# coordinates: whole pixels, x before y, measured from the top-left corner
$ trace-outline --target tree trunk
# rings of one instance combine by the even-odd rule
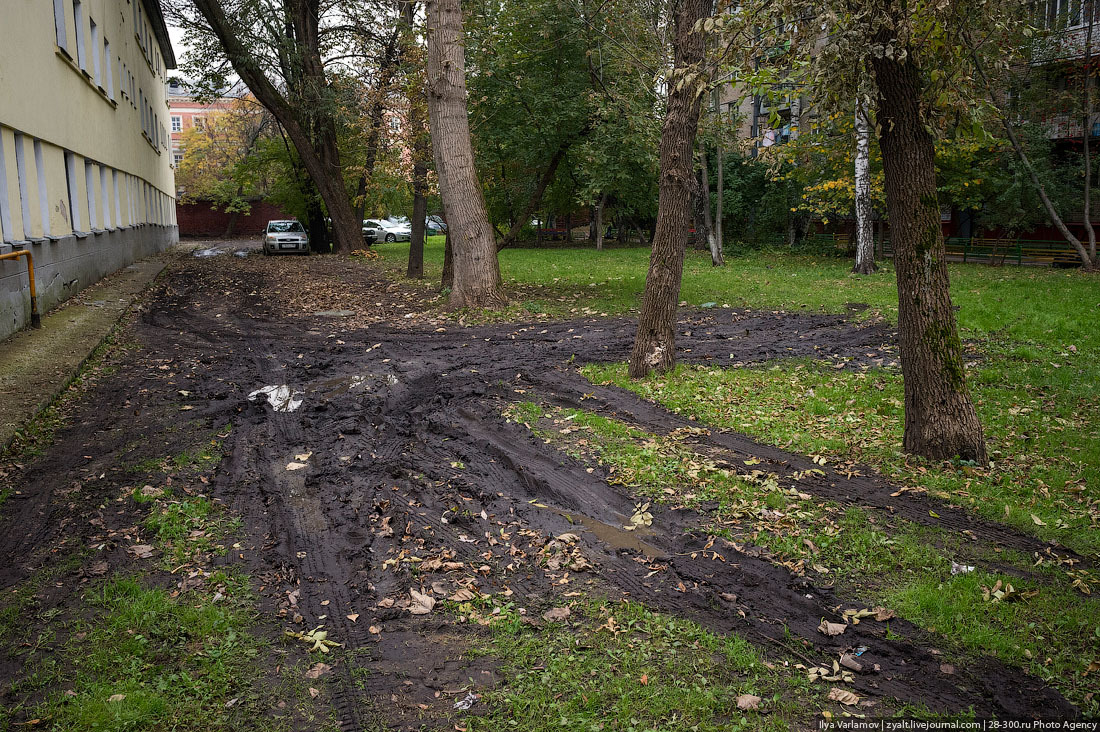
[[[660,164],[658,214],[638,327],[629,362],[630,378],[641,378],[652,372],[667,372],[675,366],[675,327],[687,231],[690,222],[692,189],[694,185],[693,154],[701,107],[701,95],[696,83],[684,83],[684,74],[691,69],[699,70],[704,56],[703,35],[695,29],[695,24],[711,12],[711,0],[671,0],[674,11],[674,70],[670,82],[666,114],[659,146]]]
[[[1082,11],[1086,17],[1087,26],[1085,47],[1083,91],[1083,157],[1085,177],[1084,188],[1083,218],[1088,240],[1088,252],[1092,267],[1097,268],[1099,264],[1096,257],[1097,240],[1095,230],[1091,221],[1091,186],[1093,175],[1090,154],[1091,120],[1092,108],[1092,74],[1091,63],[1094,26],[1094,0],[1084,0]]]
[[[712,251],[712,266],[724,266],[724,232],[723,215],[724,193],[724,151],[721,140],[721,136],[724,128],[720,125],[716,156],[716,186],[717,190],[714,223],[714,241]],[[715,103],[716,111],[720,114],[716,91]]]
[[[409,257],[406,277],[419,279],[424,277],[424,248],[427,206],[425,191],[427,187],[427,168],[423,163],[414,165],[413,178],[413,186],[414,192]]]
[[[224,238],[231,238],[234,234],[240,213],[236,211],[231,212],[222,236]]]
[[[1082,243],[1069,229],[1055,207],[1017,135],[1011,120],[998,99],[997,89],[991,84],[976,52],[971,53],[977,73],[988,91],[1000,108],[998,115],[1013,148],[1028,174],[1050,220],[1066,240],[1076,251],[1086,269],[1095,269],[1098,264]]]
[[[855,117],[856,151],[854,163],[855,178],[856,242],[856,260],[852,271],[859,274],[871,274],[878,269],[874,257],[874,248],[870,164],[870,129],[866,102],[861,98],[856,105]]]
[[[899,299],[900,354],[905,396],[904,450],[939,461],[958,457],[984,464],[988,458],[982,428],[967,388],[962,352],[950,295],[935,176],[933,139],[926,129],[920,110],[920,73],[910,52],[904,62],[891,57],[871,58],[878,90],[886,194],[892,232]],[[878,37],[875,42],[894,43],[891,37]]]
[[[561,144],[554,154],[532,192],[524,209],[519,217],[513,219],[509,230],[497,245],[498,251],[514,244],[520,232],[537,209],[547,188],[552,181],[561,162],[571,145],[573,140],[567,140]]]
[[[475,167],[467,114],[462,12],[459,0],[428,0],[427,5],[427,63],[428,101],[431,135],[441,196],[447,213],[448,228],[453,241],[453,284],[449,299],[450,306],[455,308],[497,306],[505,302],[494,237]]]
[[[441,279],[441,289],[447,290],[453,288],[454,276],[452,238],[450,224],[445,232],[445,243],[444,260]]]
[[[709,191],[710,193],[708,162],[704,144],[698,152],[698,156],[700,164],[700,169],[697,179],[698,189],[694,197],[695,203],[696,237],[698,241],[701,234],[712,257],[712,264],[715,248],[713,224],[712,225]]]
[[[429,152],[424,87],[420,63],[410,63],[416,44],[415,26],[416,0],[400,0],[403,26],[400,30],[400,46],[402,60],[406,67],[405,88],[408,107],[408,126],[406,139],[411,140],[413,204],[409,254],[406,277],[419,279],[424,277],[424,243],[426,223],[427,203],[426,199]]]
[[[596,236],[595,234],[596,250],[602,250],[604,242],[604,213],[606,205],[607,195],[602,194],[596,207],[595,218]]]
[[[226,15],[220,0],[193,0],[220,43],[235,71],[256,98],[278,121],[295,147],[304,167],[323,199],[333,223],[337,253],[348,253],[362,244],[361,221],[356,221],[354,209],[344,183],[331,114],[324,112],[328,104],[291,103],[266,76]],[[313,89],[293,89],[298,94],[317,95],[326,84],[319,48],[317,3],[295,3],[293,22],[295,52],[300,56],[304,69],[301,79]],[[315,148],[310,127],[317,125],[321,134],[317,139],[321,149]]]

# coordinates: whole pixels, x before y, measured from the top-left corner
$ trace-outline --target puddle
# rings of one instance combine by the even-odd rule
[[[667,554],[653,545],[642,540],[641,536],[654,535],[652,529],[642,528],[631,531],[605,523],[583,514],[569,512],[541,504],[535,503],[534,506],[548,510],[565,518],[572,523],[581,525],[603,543],[616,549],[624,549],[636,551],[653,558],[666,558]]]
[[[210,248],[206,249],[202,249],[194,251],[192,256],[198,258],[203,258],[217,256],[225,253],[224,251],[216,248]]]
[[[369,375],[353,374],[348,376],[336,377],[315,382],[306,388],[308,393],[320,393],[324,398],[329,399],[346,394],[353,390],[362,386],[367,382]]]
[[[293,391],[286,385],[274,385],[263,387],[249,394],[249,401],[255,401],[261,394],[265,397],[275,411],[282,412],[292,412],[297,410],[303,403],[302,399],[295,399],[303,393]]]

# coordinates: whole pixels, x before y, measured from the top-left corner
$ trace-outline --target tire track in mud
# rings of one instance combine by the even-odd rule
[[[839,619],[839,609],[862,605],[725,543],[711,545],[695,532],[707,518],[688,510],[653,509],[655,530],[635,535],[620,528],[633,509],[634,498],[608,484],[602,468],[583,465],[500,416],[504,405],[533,398],[596,411],[659,433],[702,424],[685,420],[624,390],[590,385],[569,364],[624,360],[635,326],[625,318],[425,330],[378,325],[346,332],[332,320],[283,317],[250,293],[263,291],[263,282],[245,275],[227,292],[224,271],[216,288],[185,266],[166,277],[133,330],[151,358],[190,360],[203,365],[191,390],[209,424],[233,423],[227,454],[208,488],[242,518],[241,548],[225,558],[262,579],[261,607],[272,614],[287,607],[287,593],[299,594],[285,626],[305,631],[321,624],[347,649],[335,655],[331,703],[345,730],[368,729],[380,717],[393,726],[418,724],[415,702],[439,705],[435,695],[465,681],[441,619],[378,604],[407,596],[409,588],[443,594],[471,581],[481,592],[505,593],[533,608],[551,604],[563,587],[616,592],[664,612],[690,618],[716,631],[737,633],[827,665],[842,651],[866,644],[865,672],[855,675],[853,687],[868,697],[927,703],[933,709],[1005,716],[1075,716],[1075,711],[1056,691],[1015,668],[989,658],[952,674],[942,674],[931,636],[899,619],[890,625],[903,639],[887,638],[881,624],[866,621],[831,639],[816,631],[821,618]],[[851,323],[839,316],[718,310],[684,315],[677,331],[682,361],[725,366],[784,357],[829,356],[856,368],[892,362],[893,331],[878,322]],[[929,504],[947,519],[936,525],[972,531],[976,539],[1031,549],[1041,542],[917,495],[889,496],[896,488],[872,473],[844,481],[829,467],[825,478],[798,482],[799,489],[841,502],[868,505],[901,517],[926,518]],[[767,447],[735,433],[714,431],[695,442],[725,460],[758,457],[782,477],[813,466],[807,458]],[[30,471],[32,502],[20,514],[27,526],[0,533],[0,559],[16,556],[26,541],[42,543],[36,513],[52,503],[49,467]],[[546,551],[564,532],[577,536],[577,549],[592,566],[565,575],[547,561]],[[304,394],[300,410],[282,413],[247,398],[254,389],[281,383]],[[462,570],[421,570],[424,558],[445,552]],[[125,419],[123,406],[104,404],[101,421]],[[301,470],[286,471],[286,465],[305,452],[313,453]],[[354,665],[366,665],[371,674],[360,689]],[[370,620],[386,625],[380,638],[368,632]],[[137,390],[139,386],[116,381],[115,388]],[[404,549],[422,561],[405,562]]]
[[[1050,551],[1063,558],[1075,559],[1079,567],[1095,566],[1090,559],[1056,543],[1045,541],[1002,524],[996,523],[921,492],[899,492],[900,486],[890,483],[869,466],[855,464],[850,475],[830,465],[818,465],[808,457],[759,442],[744,435],[688,419],[619,387],[594,384],[567,372],[546,373],[536,378],[536,391],[546,402],[556,406],[586,410],[622,421],[653,434],[667,435],[678,429],[706,427],[709,434],[687,434],[683,439],[684,444],[723,463],[734,472],[745,474],[744,461],[751,458],[761,461],[754,468],[776,475],[782,487],[793,487],[845,506],[868,507],[922,525],[957,532],[975,541],[984,541],[1031,554]]]

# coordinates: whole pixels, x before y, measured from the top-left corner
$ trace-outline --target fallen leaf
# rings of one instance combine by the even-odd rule
[[[130,546],[127,551],[132,554],[137,558],[142,559],[149,558],[153,555],[154,548],[153,546],[144,544],[139,544]]]
[[[848,626],[844,623],[838,623],[827,621],[823,619],[817,629],[822,633],[829,636],[836,636],[844,633]]]
[[[737,697],[737,708],[744,711],[757,710],[763,698],[751,694],[743,694]]]
[[[110,703],[118,702],[123,700],[126,698],[126,694],[117,693],[110,696],[107,700]]]
[[[322,662],[318,662],[311,667],[305,674],[305,678],[310,679],[316,679],[327,673],[331,670],[331,666]]]
[[[943,663],[940,667],[941,673],[948,675],[953,675],[955,672],[954,667],[950,664]]]
[[[846,705],[854,705],[858,703],[859,697],[852,692],[844,689],[833,687],[828,694],[828,699],[832,701],[836,701]]]
[[[293,471],[308,467],[305,463],[297,462],[291,462],[287,464],[286,469],[288,471]]]
[[[471,600],[475,597],[475,593],[467,588],[459,589],[453,594],[446,599],[457,602],[463,602]]]
[[[1030,514],[1033,523],[1039,526],[1046,526],[1047,524],[1043,521],[1035,514]]]
[[[380,627],[375,625],[371,625],[368,629],[369,632],[376,635],[381,633],[381,629]]]
[[[571,613],[570,609],[566,607],[555,607],[543,613],[543,618],[548,621],[563,621],[570,617]]]
[[[897,617],[895,611],[880,607],[874,607],[874,618],[876,621],[883,622]]]
[[[360,615],[357,613],[347,614],[346,617],[347,619],[355,623]]]
[[[429,614],[432,610],[436,602],[435,598],[410,588],[409,592],[412,602],[409,609],[411,614],[416,615],[422,615]]]
[[[300,462],[304,462],[310,459],[313,453],[311,451],[301,454],[295,455],[295,460]]]
[[[308,690],[311,697],[311,698],[315,698],[320,695],[320,691],[318,689],[311,687],[310,686]]]
[[[639,679],[639,683],[644,686],[648,686],[648,675],[643,673]]]

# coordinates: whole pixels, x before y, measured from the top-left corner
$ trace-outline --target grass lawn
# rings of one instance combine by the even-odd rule
[[[582,369],[592,381],[618,384],[709,425],[733,429],[797,452],[869,463],[901,485],[922,489],[1023,531],[1058,542],[1092,558],[1100,557],[1100,350],[1100,278],[1071,270],[952,264],[949,268],[961,335],[966,342],[970,385],[990,444],[993,466],[930,464],[900,451],[903,422],[900,370],[840,371],[809,361],[791,361],[737,369],[682,367],[672,374],[631,383],[622,364]],[[851,593],[893,606],[904,616],[942,635],[946,646],[958,654],[991,653],[1051,681],[1090,714],[1100,713],[1094,676],[1100,657],[1100,579],[1095,572],[1049,562],[1033,568],[1037,558],[977,547],[950,533],[787,496],[706,470],[705,460],[676,445],[596,415],[527,404],[510,413],[566,449],[606,464],[635,493],[670,502],[717,500],[724,531],[769,547],[788,566],[817,564]],[[690,307],[714,302],[719,307],[847,313],[849,302],[869,305],[853,317],[898,319],[893,267],[869,277],[853,276],[845,259],[760,253],[728,258],[726,268],[711,268],[707,254],[688,252],[681,298]],[[512,304],[503,312],[479,314],[484,319],[541,318],[635,313],[645,283],[648,249],[505,249],[499,259]],[[967,559],[1030,569],[1034,580],[983,570],[953,576],[950,562]],[[999,579],[1031,597],[993,604],[981,592]],[[438,278],[442,259],[442,241],[427,245],[428,277]],[[383,249],[389,267],[403,266],[407,249]]]

